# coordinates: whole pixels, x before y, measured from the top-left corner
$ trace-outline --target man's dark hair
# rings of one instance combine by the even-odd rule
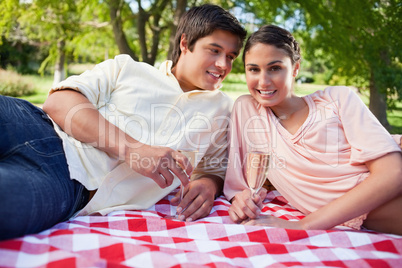
[[[220,6],[208,4],[207,4],[189,9],[181,18],[176,32],[174,46],[172,54],[173,68],[177,63],[181,53],[180,46],[180,42],[182,34],[185,34],[188,42],[188,49],[192,51],[197,40],[211,34],[217,29],[227,31],[239,37],[238,49],[240,50],[246,37],[247,33],[236,18],[231,14]]]

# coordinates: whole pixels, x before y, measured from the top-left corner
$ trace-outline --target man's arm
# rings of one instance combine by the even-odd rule
[[[82,142],[87,143],[105,152],[111,156],[127,162],[134,170],[143,175],[152,179],[163,189],[173,183],[173,173],[182,181],[183,185],[188,185],[188,177],[177,164],[177,162],[181,163],[183,167],[188,167],[187,174],[191,173],[191,165],[185,162],[186,160],[179,156],[177,152],[167,147],[159,147],[146,145],[139,142],[105,119],[88,99],[83,95],[76,91],[67,89],[57,91],[51,94],[45,102],[42,109],[69,135]],[[143,167],[129,162],[131,153],[139,154],[141,159],[148,158],[153,165]]]

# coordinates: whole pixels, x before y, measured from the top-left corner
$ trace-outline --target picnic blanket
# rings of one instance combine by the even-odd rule
[[[37,234],[0,242],[0,267],[7,267],[293,267],[307,266],[316,267],[402,267],[402,236],[378,233],[370,231],[357,231],[341,227],[330,230],[320,230],[308,231],[234,224],[229,218],[228,211],[230,204],[223,196],[217,198],[209,216],[194,222],[184,222],[163,218],[174,213],[176,208],[168,201],[175,195],[174,191],[149,209],[144,211],[117,211],[105,216],[81,216],[56,225],[50,229]],[[270,191],[264,202],[263,214],[272,215],[288,220],[299,220],[304,216],[295,209],[276,191]]]

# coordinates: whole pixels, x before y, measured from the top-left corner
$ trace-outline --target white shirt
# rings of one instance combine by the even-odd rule
[[[107,60],[97,65],[93,69],[78,76],[71,76],[51,89],[50,93],[67,87],[82,92],[106,119],[117,126],[130,136],[144,144],[164,146],[176,149],[192,147],[199,150],[198,165],[192,176],[198,176],[202,174],[212,174],[224,178],[226,167],[227,148],[226,133],[233,101],[226,95],[219,90],[210,91],[196,90],[188,92],[183,92],[177,80],[171,72],[172,61],[163,62],[159,70],[148,64],[134,61],[127,55],[120,55],[111,60]],[[180,185],[180,181],[176,178],[171,186],[161,189],[153,180],[134,171],[125,162],[112,157],[92,146],[81,142],[68,135],[56,125],[56,130],[62,139],[69,167],[71,178],[79,181],[89,190],[98,189],[96,194],[88,204],[79,214],[86,215],[97,212],[103,215],[115,210],[128,209],[147,209]],[[139,159],[140,164],[147,164],[145,159]]]

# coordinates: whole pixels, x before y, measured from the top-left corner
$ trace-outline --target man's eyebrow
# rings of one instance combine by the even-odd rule
[[[224,48],[220,45],[216,43],[211,43],[208,45],[214,46],[218,48],[222,49]],[[236,56],[238,56],[239,52],[237,51],[232,51],[231,53],[235,55]]]

